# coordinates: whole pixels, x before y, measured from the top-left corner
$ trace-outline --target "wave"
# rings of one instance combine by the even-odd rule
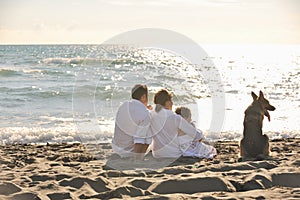
[[[9,144],[20,143],[24,144],[35,143],[47,143],[78,142],[82,143],[91,142],[96,142],[100,143],[107,142],[111,142],[112,137],[113,133],[114,121],[111,119],[97,119],[95,125],[91,125],[90,119],[76,119],[70,116],[65,117],[45,116],[39,116],[35,122],[31,122],[29,123],[25,121],[29,126],[26,125],[22,126],[0,127],[0,145]]]
[[[52,57],[50,58],[46,58],[41,61],[40,62],[40,63],[49,64],[55,64],[60,65],[65,64],[74,65],[87,64],[85,65],[99,64],[118,65],[124,65],[126,66],[144,64],[151,64],[152,62],[147,61],[139,59],[131,58],[123,58],[119,59],[111,58],[88,58],[76,57],[70,58],[56,57]]]
[[[53,143],[73,142],[88,143],[92,142],[95,143],[110,143],[112,138],[113,132],[113,125],[109,129],[107,124],[104,123],[102,127],[101,126],[101,131],[92,129],[85,132],[81,130],[79,132],[76,128],[75,123],[67,126],[48,128],[34,127],[10,127],[0,128],[0,145],[21,143],[22,144],[28,144]],[[204,131],[207,140],[212,142],[219,141],[226,141],[231,140],[238,141],[242,138],[242,134],[235,131],[229,131],[218,133],[208,133]],[[286,131],[284,132],[265,132],[271,140],[275,139],[296,138],[300,138],[298,131]]]
[[[38,73],[39,74],[44,72],[46,70],[32,69],[24,69],[21,71],[25,74],[33,74]]]
[[[61,98],[65,99],[66,98],[70,98],[71,100],[72,94],[72,88],[70,88],[70,91],[61,91],[56,88],[47,88],[46,90],[35,86],[30,86],[32,87],[12,88],[4,87],[0,87],[0,92],[5,94],[9,94],[10,95],[6,95],[6,99],[10,99],[6,103],[10,105],[11,101],[18,101],[22,100],[25,101],[24,98],[25,96],[26,101],[32,101],[36,99],[37,98],[43,99],[56,98]]]
[[[42,63],[49,64],[82,64],[84,60],[84,58],[77,57],[73,58],[66,58],[58,57],[54,57],[52,58],[47,58],[43,60],[42,59]]]
[[[16,76],[20,76],[21,75],[19,71],[12,69],[0,69],[0,76],[5,77]]]
[[[18,143],[25,144],[30,144],[34,143],[36,144],[45,143],[49,142],[50,143],[75,142],[96,142],[94,141],[103,142],[110,142],[112,137],[105,133],[90,132],[88,133],[78,133],[75,126],[65,126],[63,127],[44,128],[38,127],[10,127],[0,128],[0,139],[1,137],[0,143],[1,145]]]
[[[112,98],[113,94],[118,94],[113,97],[115,99],[125,99],[130,96],[127,92],[107,90],[105,87],[97,87],[90,85],[86,85],[81,87],[73,88],[72,86],[68,87],[64,86],[59,88],[55,87],[47,88],[40,88],[35,86],[16,88],[0,87],[0,92],[4,94],[10,94],[7,97],[7,104],[11,104],[11,100],[15,100],[24,99],[24,96],[29,101],[36,99],[50,99],[54,98],[63,99],[70,99],[68,100],[79,98],[94,99],[98,101],[106,100]]]
[[[58,76],[56,75],[70,76],[74,76],[74,74],[71,70],[65,69],[38,69],[22,68],[18,69],[14,68],[3,68],[5,69],[0,69],[0,77],[8,77],[28,75],[49,75],[52,76],[50,75]]]
[[[105,87],[97,87],[90,85],[85,85],[87,86],[82,86],[74,88],[72,86],[68,87],[65,86],[60,88],[41,88],[34,86],[28,87],[16,88],[0,87],[0,92],[3,93],[9,94],[8,99],[16,101],[23,100],[25,96],[28,102],[35,99],[50,99],[54,98],[61,99],[74,99],[72,100],[81,99],[94,99],[97,101],[104,101],[111,100],[115,101],[120,100],[129,99],[130,92],[112,88],[108,89]],[[184,102],[188,102],[190,103],[195,101],[195,98],[201,98],[206,97],[204,93],[200,94],[203,96],[193,96],[193,93],[184,93],[178,91],[174,96],[174,101]],[[156,91],[151,91],[150,94],[151,96]],[[7,101],[8,105],[11,102]]]

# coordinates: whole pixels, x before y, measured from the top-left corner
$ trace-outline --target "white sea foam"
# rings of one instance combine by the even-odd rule
[[[42,73],[43,71],[44,70],[36,69],[22,69],[23,73],[27,74],[38,73]]]
[[[60,143],[65,142],[96,143],[111,142],[113,132],[112,127],[106,126],[101,127],[102,131],[98,132],[93,129],[87,132],[78,131],[76,126],[62,127],[44,128],[38,127],[14,127],[0,128],[0,145],[20,143],[23,144],[33,143],[37,144],[44,143]],[[206,141],[213,142],[221,140],[228,140],[239,141],[242,137],[242,132],[238,131],[216,132],[209,132],[204,131],[204,134]],[[275,139],[296,138],[300,138],[299,131],[267,132],[263,132],[272,140]]]
[[[42,61],[43,63],[48,64],[81,64],[84,60],[84,59],[79,57],[69,58],[56,57],[52,58],[47,58]]]
[[[8,77],[12,76],[19,75],[19,70],[17,68],[13,67],[6,67],[4,68],[0,68],[0,78],[1,76],[4,77]]]
[[[98,132],[94,129],[87,132],[79,132],[75,125],[71,126],[64,126],[48,128],[34,127],[12,127],[0,128],[0,144],[5,145],[3,144],[26,143],[47,143],[47,142],[51,143],[74,142],[84,142],[82,143],[89,142],[110,142],[112,133],[110,129],[108,134],[108,127],[105,127],[104,132]]]

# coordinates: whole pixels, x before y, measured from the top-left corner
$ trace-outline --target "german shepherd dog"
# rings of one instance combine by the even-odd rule
[[[253,92],[251,93],[253,100],[252,104],[245,110],[245,115],[243,124],[244,126],[243,134],[243,138],[240,144],[240,154],[242,160],[250,159],[254,159],[258,160],[265,159],[269,154],[269,140],[268,136],[263,134],[262,129],[264,116],[266,116],[270,122],[270,115],[268,111],[274,111],[275,107],[271,105],[267,99],[265,99],[263,94],[260,90],[259,97]]]

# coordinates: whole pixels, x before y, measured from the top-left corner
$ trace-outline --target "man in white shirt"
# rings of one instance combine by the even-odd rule
[[[126,157],[130,157],[134,156],[136,159],[143,160],[146,151],[148,147],[151,142],[151,138],[152,134],[150,127],[150,115],[147,109],[148,101],[148,90],[146,85],[142,85],[138,84],[133,87],[131,94],[132,100],[124,102],[119,108],[117,112],[115,123],[115,127],[113,139],[112,144],[113,151],[123,158]]]

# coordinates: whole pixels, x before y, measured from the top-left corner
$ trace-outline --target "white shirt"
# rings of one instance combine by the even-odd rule
[[[157,158],[166,157],[173,158],[182,156],[182,152],[180,149],[180,145],[178,139],[178,129],[182,130],[184,133],[190,137],[191,141],[195,139],[198,140],[203,137],[202,133],[197,131],[198,130],[194,127],[183,118],[179,115],[170,110],[167,110],[163,108],[157,113],[154,108],[150,113],[151,117],[151,126],[153,137],[152,150],[153,156]]]
[[[114,152],[118,154],[122,157],[127,157],[131,156],[134,151],[134,144],[137,143],[146,144],[150,144],[151,142],[150,116],[149,112],[143,103],[137,100],[133,99],[134,100],[124,102],[119,108],[116,115],[114,135],[112,143],[112,147]]]

